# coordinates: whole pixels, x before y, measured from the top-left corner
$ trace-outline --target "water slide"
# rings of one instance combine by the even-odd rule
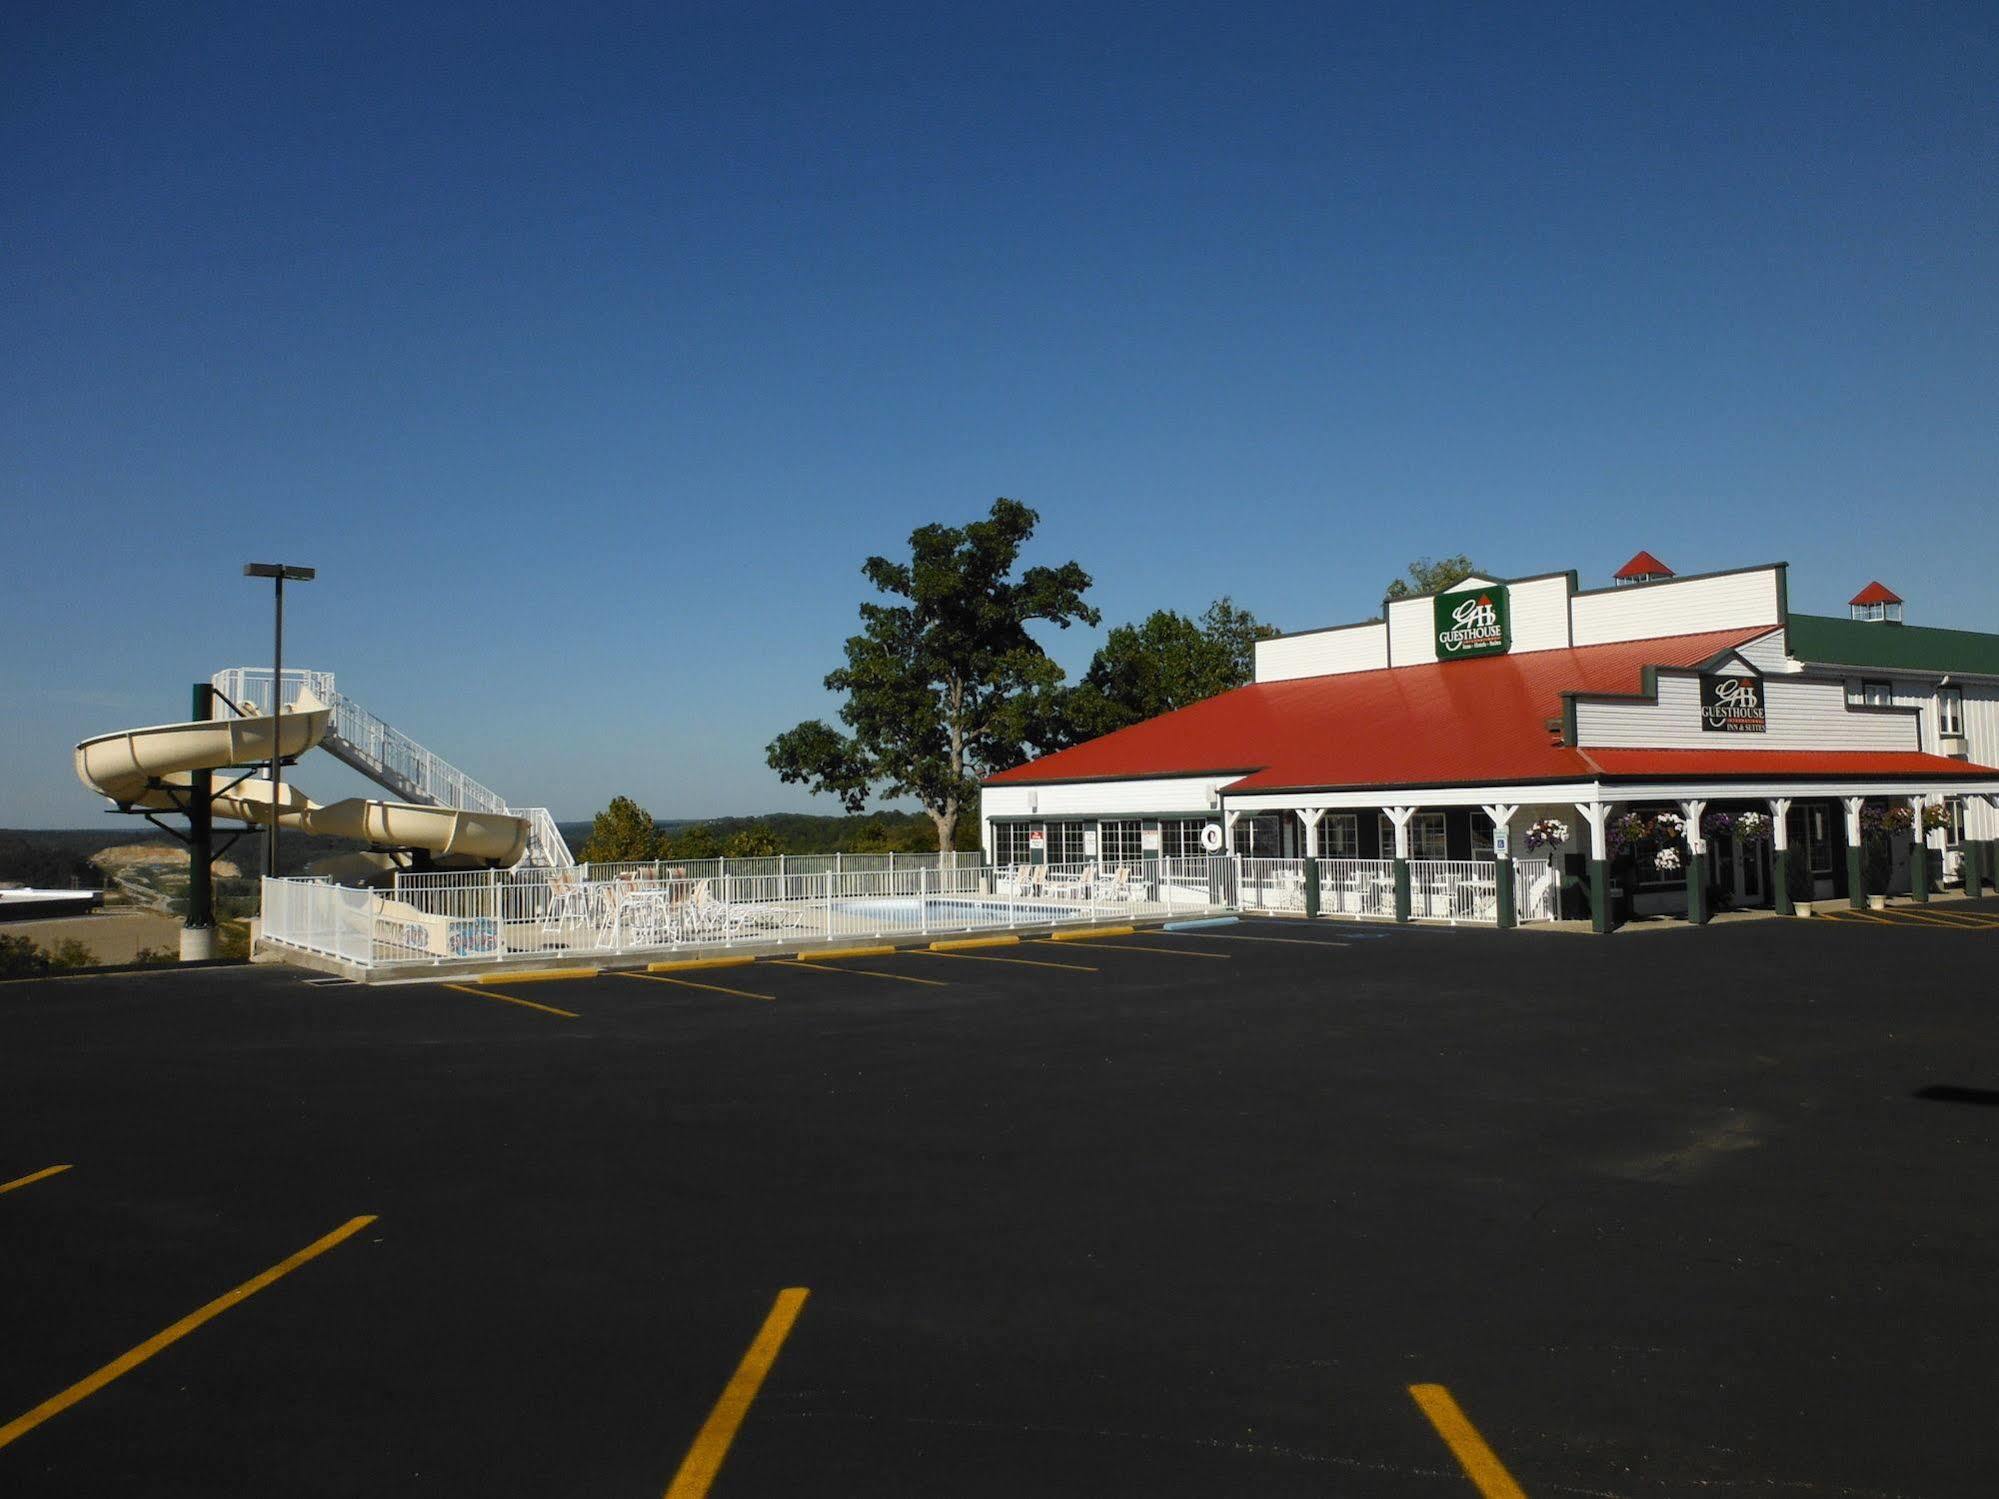
[[[138,728],[90,738],[75,747],[75,768],[82,783],[126,809],[178,810],[195,771],[254,767],[271,759],[274,738],[281,758],[291,759],[318,745],[327,733],[333,709],[303,692],[281,719],[268,715],[205,720]],[[318,805],[287,781],[274,810],[271,783],[251,778],[232,785],[225,775],[211,805],[216,817],[260,825],[276,820],[279,827],[388,847],[422,849],[436,856],[512,865],[526,852],[530,828],[527,818],[485,811],[354,798]]]

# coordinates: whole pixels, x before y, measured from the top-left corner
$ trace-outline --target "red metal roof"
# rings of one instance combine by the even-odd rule
[[[1248,685],[990,777],[988,786],[1191,775],[1231,775],[1233,792],[1283,789],[1474,784],[1688,773],[1663,768],[1659,755],[1683,754],[1730,774],[1747,758],[1771,773],[1806,758],[1770,752],[1583,751],[1563,745],[1547,724],[1561,715],[1563,692],[1638,693],[1645,666],[1694,667],[1769,631],[1768,626]],[[1933,774],[1979,771],[1936,756],[1877,756],[1879,774],[1918,773],[1900,762],[1922,760]],[[1602,762],[1610,754],[1635,757],[1617,771]]]
[[[1850,605],[1899,604],[1904,602],[1900,597],[1878,581],[1872,581],[1850,600]]]
[[[1620,580],[1664,576],[1673,576],[1672,570],[1647,551],[1641,550],[1636,554],[1613,575]]]

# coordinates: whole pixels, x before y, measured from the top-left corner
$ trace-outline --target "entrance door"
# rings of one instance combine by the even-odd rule
[[[1763,847],[1760,843],[1744,844],[1740,839],[1730,838],[1734,867],[1733,892],[1734,902],[1738,907],[1759,906],[1766,902],[1766,876]]]

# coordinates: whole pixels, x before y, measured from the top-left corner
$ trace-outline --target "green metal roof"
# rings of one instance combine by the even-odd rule
[[[1803,661],[1861,667],[1999,674],[1999,635],[1968,631],[1792,613],[1788,620],[1789,654]]]

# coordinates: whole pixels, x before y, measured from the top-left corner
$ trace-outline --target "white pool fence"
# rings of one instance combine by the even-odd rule
[[[1411,919],[1496,926],[1499,908],[1496,860],[1413,860],[1409,862]],[[1395,881],[1393,860],[1319,859],[1319,915],[1389,918],[1395,916]],[[1239,897],[1242,910],[1303,914],[1305,910],[1305,859],[1245,858],[1240,861]],[[1558,875],[1551,863],[1544,858],[1514,858],[1515,921],[1524,923],[1556,920],[1558,913]]]
[[[262,938],[269,942],[387,972],[453,963],[575,955],[578,959],[845,940],[904,939],[1221,912],[1234,908],[1234,861],[1224,857],[1149,859],[1115,867],[1101,863],[1000,867],[932,861],[905,868],[899,854],[896,869],[799,870],[792,855],[766,872],[709,874],[686,862],[397,874],[389,889],[348,888],[313,879],[265,879]]]

